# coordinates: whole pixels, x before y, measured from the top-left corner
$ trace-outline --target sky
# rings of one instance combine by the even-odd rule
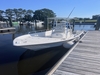
[[[70,18],[76,17],[87,18],[91,18],[93,15],[100,14],[100,0],[1,0],[0,3],[0,10],[5,10],[9,8],[11,9],[16,8],[30,9],[34,11],[39,9],[46,8],[50,9],[54,11],[56,13],[57,17],[68,17],[68,16],[74,7],[75,7],[75,8],[71,15],[70,14]]]

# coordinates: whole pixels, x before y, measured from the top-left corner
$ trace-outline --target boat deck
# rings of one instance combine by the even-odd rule
[[[64,55],[52,68],[47,74],[48,75],[100,75],[100,31],[88,31],[82,39],[80,41],[82,42],[78,42],[74,47],[69,50],[69,52]]]

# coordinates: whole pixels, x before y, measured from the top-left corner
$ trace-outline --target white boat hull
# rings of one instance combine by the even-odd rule
[[[64,48],[68,48],[68,49],[72,47],[75,43],[72,41],[68,41],[70,42],[64,42],[63,45]]]
[[[39,50],[48,48],[60,46],[64,43],[62,42],[58,42],[56,43],[51,43],[45,44],[33,45],[21,46],[21,47],[32,50],[36,51]]]

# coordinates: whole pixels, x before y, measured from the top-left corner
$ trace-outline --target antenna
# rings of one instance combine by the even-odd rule
[[[75,8],[75,6],[70,13],[67,18],[67,20],[72,13]]]

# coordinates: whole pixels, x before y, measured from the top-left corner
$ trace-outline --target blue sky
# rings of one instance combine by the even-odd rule
[[[0,10],[4,10],[9,8],[13,8],[11,9],[16,8],[31,9],[34,11],[38,9],[47,8],[48,8],[54,11],[58,17],[67,17],[73,8],[75,7],[74,11],[73,12],[70,17],[72,18],[73,17],[84,17],[82,18],[86,17],[89,18],[87,17],[91,18],[93,16],[91,15],[100,14],[100,0],[1,0],[0,3]]]

